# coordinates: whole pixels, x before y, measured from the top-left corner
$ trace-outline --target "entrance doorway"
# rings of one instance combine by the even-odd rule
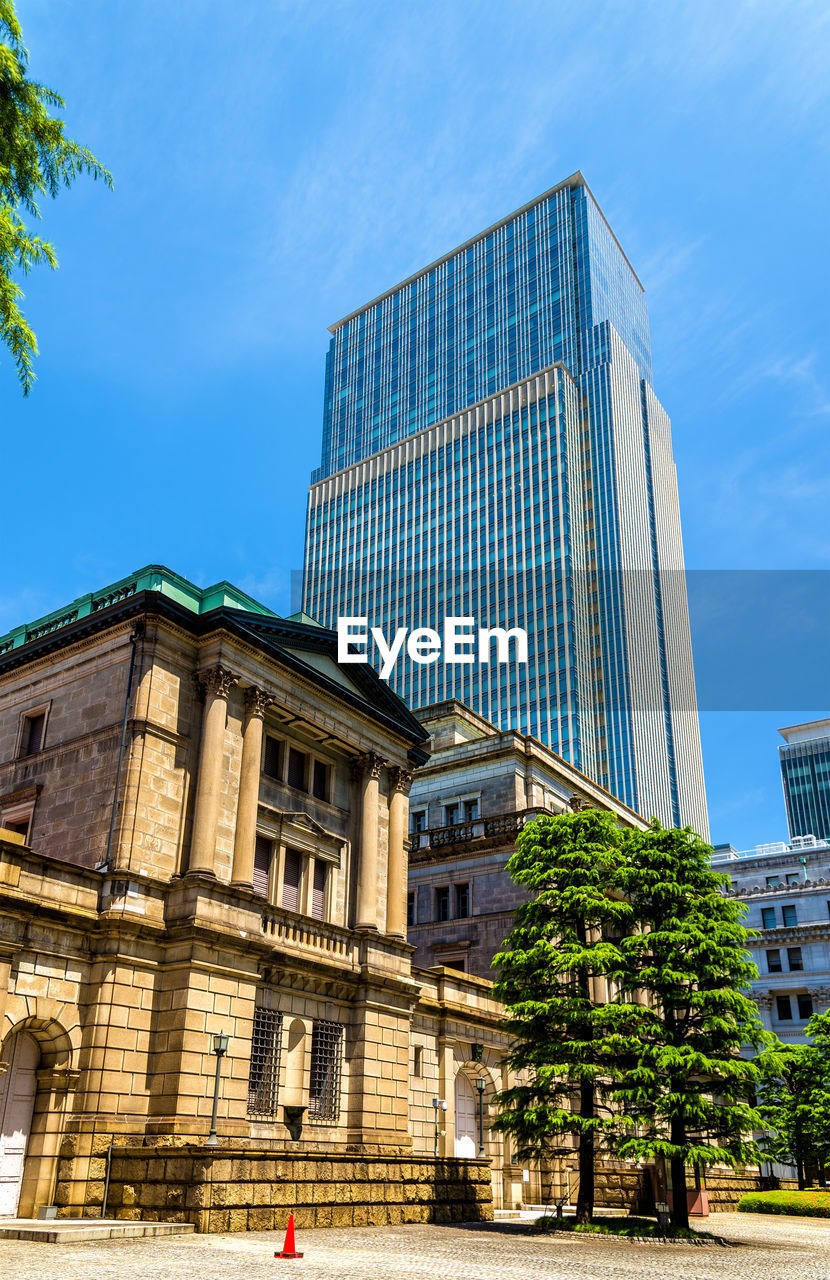
[[[476,1134],[477,1130],[477,1103],[474,1088],[465,1075],[459,1071],[455,1078],[455,1156],[462,1158],[475,1158],[477,1154]]]
[[[22,1031],[15,1034],[6,1050],[7,1069],[0,1077],[0,1217],[14,1217],[17,1213],[24,1168],[24,1164],[31,1126],[37,1085],[36,1076],[40,1055],[38,1044],[32,1036]]]

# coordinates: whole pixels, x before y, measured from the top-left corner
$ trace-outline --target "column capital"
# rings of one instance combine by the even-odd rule
[[[244,689],[245,710],[249,717],[263,718],[266,710],[274,701],[273,696],[261,688],[252,685]]]
[[[351,766],[353,779],[359,780],[368,778],[378,780],[386,762],[381,756],[373,752],[368,752],[354,759]]]
[[[757,993],[753,993],[751,997],[753,1001],[757,1004],[760,1009],[771,1009],[774,1001],[774,994],[767,992],[761,992]]]
[[[400,792],[408,796],[413,779],[413,775],[412,771],[401,767],[392,767],[389,772],[391,792]]]
[[[232,690],[239,682],[239,676],[220,664],[200,670],[196,675],[196,680],[206,694],[227,698]]]

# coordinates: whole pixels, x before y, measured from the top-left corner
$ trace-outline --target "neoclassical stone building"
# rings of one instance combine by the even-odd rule
[[[165,569],[151,567],[0,639],[0,1215],[29,1215],[52,1203],[65,1215],[97,1214],[190,1220],[203,1230],[279,1227],[292,1207],[300,1225],[475,1218],[521,1198],[525,1175],[485,1124],[494,1091],[506,1082],[501,1062],[506,1044],[488,982],[442,968],[413,971],[406,935],[408,792],[412,770],[427,760],[424,729],[368,667],[338,668],[334,636],[305,619],[281,619],[225,582],[204,591]],[[485,1162],[470,1131],[482,1119]]]
[[[439,964],[482,977],[492,976],[491,962],[511,928],[515,910],[525,899],[524,891],[512,881],[505,868],[521,828],[540,813],[561,813],[584,804],[612,812],[621,827],[645,828],[644,819],[535,738],[510,730],[501,730],[455,699],[418,710],[418,718],[429,736],[430,760],[416,771],[410,797],[411,848],[409,861],[408,938],[416,946],[415,963],[424,966]]]

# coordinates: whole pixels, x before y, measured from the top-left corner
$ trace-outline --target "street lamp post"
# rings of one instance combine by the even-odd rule
[[[217,1032],[212,1039],[212,1050],[216,1057],[216,1064],[211,1126],[206,1145],[214,1146],[218,1144],[216,1125],[217,1121],[221,1067],[222,1058],[227,1051],[229,1038],[227,1034]]]
[[[447,1112],[447,1101],[436,1097],[432,1101],[434,1112],[435,1123],[434,1136],[434,1156],[437,1160],[439,1153],[439,1116],[441,1112]]]
[[[478,1091],[479,1105],[479,1149],[478,1154],[479,1158],[484,1158],[485,1154],[484,1141],[484,1130],[483,1123],[484,1115],[483,1111],[484,1101],[484,1092],[486,1088],[486,1079],[480,1076],[476,1078],[476,1087]]]

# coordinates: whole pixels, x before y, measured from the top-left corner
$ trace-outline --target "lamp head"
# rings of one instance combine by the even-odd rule
[[[478,1090],[482,1095],[486,1088],[486,1079],[482,1077],[477,1077],[475,1083]]]
[[[218,1056],[222,1056],[227,1051],[229,1039],[228,1035],[224,1033],[218,1033],[213,1035],[213,1052]]]

